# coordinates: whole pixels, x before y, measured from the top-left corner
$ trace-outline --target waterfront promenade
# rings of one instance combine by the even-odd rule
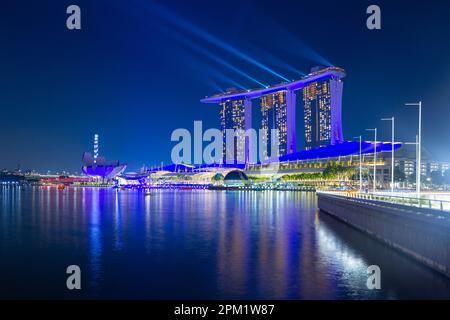
[[[365,232],[414,259],[450,277],[450,202],[439,200],[399,197],[383,195],[335,192],[318,192],[318,205],[319,209],[360,230]]]

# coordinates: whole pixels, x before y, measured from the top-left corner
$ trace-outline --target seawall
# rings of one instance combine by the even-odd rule
[[[421,208],[372,200],[361,199],[318,192],[318,206],[320,210],[333,216],[356,228],[369,234],[420,262],[450,277],[450,212],[435,210],[436,209]]]

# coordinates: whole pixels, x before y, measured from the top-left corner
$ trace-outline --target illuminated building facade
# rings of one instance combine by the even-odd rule
[[[264,159],[275,156],[281,156],[287,154],[287,126],[288,128],[287,117],[286,89],[285,90],[261,96],[261,106],[262,118],[261,127],[264,131],[265,135],[262,139],[267,147],[265,149],[262,155]],[[278,142],[279,146],[277,155],[268,154],[272,149],[272,131],[274,128],[278,133]]]
[[[417,155],[416,153],[417,151],[415,147],[410,147],[402,148],[395,156],[395,166],[398,170],[404,174],[407,179],[415,181],[415,177],[417,168],[417,164],[416,159]],[[422,151],[422,159],[420,171],[422,176],[429,178],[431,177],[433,172],[443,175],[450,169],[450,163],[445,162],[441,162],[433,160],[430,154],[426,151]]]
[[[119,161],[114,161],[107,165],[105,157],[99,155],[99,135],[95,133],[94,138],[94,156],[89,152],[85,152],[82,157],[83,165],[81,169],[84,174],[88,176],[100,177],[104,179],[112,179],[121,174],[126,170],[127,164],[120,164]]]
[[[249,126],[248,122],[251,122],[251,105],[248,100],[243,99],[241,100],[227,100],[220,103],[221,107],[220,114],[222,135],[223,139],[223,159],[225,163],[236,162],[239,160],[245,161],[247,159],[248,145],[248,140],[245,136],[245,130]],[[227,151],[226,138],[226,129],[232,129],[235,131],[233,148]]]
[[[245,131],[252,128],[252,100],[259,98],[261,102],[262,120],[261,127],[256,129],[278,129],[280,146],[278,150],[279,156],[292,154],[297,152],[296,139],[296,101],[297,91],[302,90],[305,104],[304,122],[305,126],[305,146],[307,150],[321,146],[332,145],[343,141],[341,118],[342,92],[343,86],[342,78],[346,75],[344,70],[337,66],[314,70],[309,74],[300,79],[253,90],[227,90],[227,92],[207,97],[200,101],[204,103],[217,104],[221,105],[221,124],[223,135],[224,159],[240,159],[244,155],[246,163],[254,162],[255,149],[252,145],[252,140],[248,137],[240,137],[239,142],[245,141],[244,150],[235,150],[235,157],[232,156],[232,149],[226,154],[226,129],[241,129]],[[270,133],[263,140],[268,143],[267,149],[270,154]],[[259,155],[264,158],[274,156],[266,153]]]
[[[307,150],[328,145],[338,143],[343,141],[342,130],[341,112],[342,96],[342,81],[334,76],[330,78],[314,82],[309,84],[303,88],[304,116],[305,140],[305,149]]]

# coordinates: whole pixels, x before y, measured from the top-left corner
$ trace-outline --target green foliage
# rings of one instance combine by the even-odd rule
[[[289,180],[341,180],[348,179],[355,174],[355,169],[351,167],[345,167],[337,162],[333,163],[327,165],[323,172],[311,173],[305,173],[291,174],[283,175],[282,179],[286,181]]]
[[[355,173],[355,169],[352,167],[345,167],[338,163],[334,163],[336,164],[331,164],[326,167],[323,172],[324,179],[337,179],[342,180],[342,179],[351,177]]]
[[[216,173],[212,178],[213,181],[222,181],[224,180],[224,176],[220,173]]]
[[[284,181],[291,180],[316,180],[323,179],[323,176],[321,172],[317,172],[319,173],[305,173],[291,174],[283,175],[282,178]]]
[[[269,177],[263,176],[254,176],[248,175],[248,178],[253,181],[268,181],[269,179]]]

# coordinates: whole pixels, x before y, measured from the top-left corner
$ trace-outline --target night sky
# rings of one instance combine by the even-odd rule
[[[193,130],[193,120],[203,120],[204,128],[219,127],[218,106],[199,103],[201,98],[232,86],[250,88],[282,81],[278,74],[289,79],[299,78],[297,71],[306,73],[315,65],[333,65],[345,68],[343,107],[344,138],[350,139],[359,134],[372,138],[365,128],[378,127],[382,139],[390,139],[390,124],[379,120],[383,117],[395,116],[399,141],[412,141],[417,131],[417,110],[404,107],[405,102],[423,101],[423,149],[437,160],[450,161],[450,46],[450,1],[291,1],[231,0],[223,1],[77,0],[31,1],[3,0],[0,5],[0,168],[15,169],[19,164],[22,169],[80,171],[82,152],[92,150],[94,132],[100,134],[100,151],[107,159],[128,162],[130,170],[137,170],[142,164],[153,165],[170,162],[170,152],[175,143],[170,141],[171,132],[178,127]],[[66,28],[66,7],[74,3],[81,7],[82,30],[72,32]],[[371,4],[379,4],[382,12],[382,29],[373,31],[366,29],[366,7]],[[302,110],[297,111],[297,127],[302,128]],[[254,126],[257,127],[258,110],[254,110]],[[256,64],[265,66],[275,72],[268,71]]]

